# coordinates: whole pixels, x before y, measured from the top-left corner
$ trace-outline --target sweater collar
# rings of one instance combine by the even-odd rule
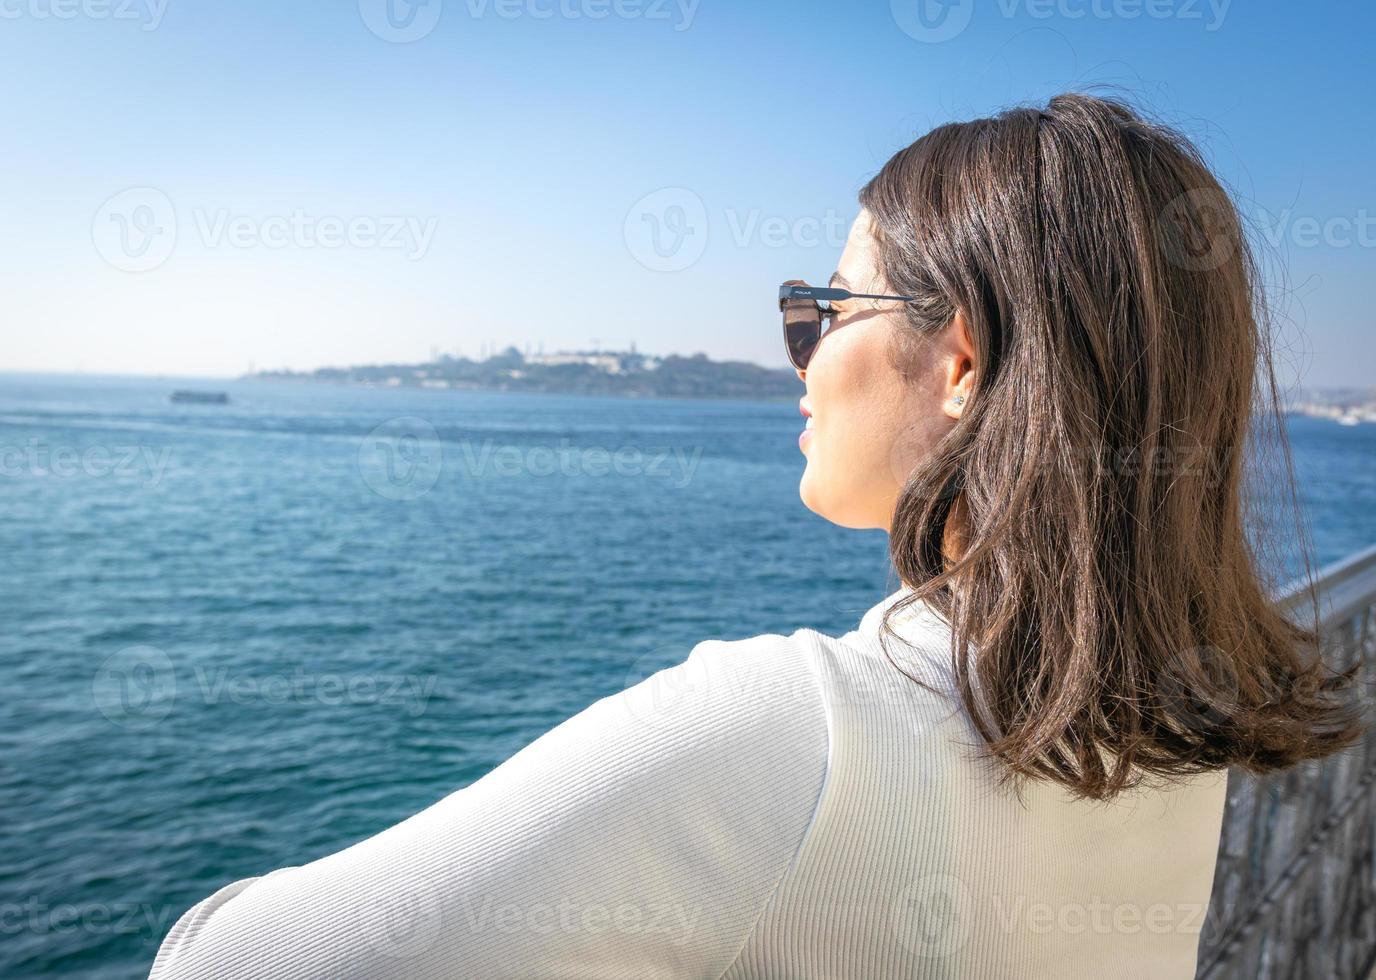
[[[889,623],[900,637],[907,637],[911,631],[935,628],[942,629],[947,628],[946,620],[925,600],[914,603],[895,613]],[[886,597],[867,611],[861,619],[857,629],[862,634],[876,637],[880,635],[882,622],[887,611],[914,593],[914,589],[904,585]]]

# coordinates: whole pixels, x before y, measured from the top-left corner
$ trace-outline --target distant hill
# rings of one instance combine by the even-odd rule
[[[255,373],[252,378],[288,381],[312,381],[380,386],[521,391],[642,397],[794,399],[803,393],[803,385],[792,370],[766,368],[749,362],[709,360],[705,355],[655,357],[634,352],[581,351],[525,356],[514,347],[484,360],[445,356],[429,363],[393,364],[320,369],[310,372],[268,371]]]

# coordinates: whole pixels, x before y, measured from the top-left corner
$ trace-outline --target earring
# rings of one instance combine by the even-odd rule
[[[953,403],[957,406],[962,406],[965,400],[964,396],[960,395],[955,395],[952,399]]]

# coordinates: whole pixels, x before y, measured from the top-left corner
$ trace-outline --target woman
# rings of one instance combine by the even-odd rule
[[[830,288],[787,283],[780,294],[789,354],[805,384],[802,497],[809,508],[842,526],[887,528],[902,587],[837,639],[808,631],[697,645],[685,661],[575,715],[477,782],[397,826],[328,858],[228,886],[186,913],[169,934],[153,968],[153,978],[585,978],[1190,977],[1209,898],[1229,765],[1265,772],[1337,751],[1358,736],[1355,719],[1313,653],[1313,637],[1269,606],[1244,535],[1241,464],[1258,394],[1274,394],[1250,256],[1233,207],[1188,142],[1113,102],[1067,94],[1047,105],[935,130],[901,151],[870,181]]]

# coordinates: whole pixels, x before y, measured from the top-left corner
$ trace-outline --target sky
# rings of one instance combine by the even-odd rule
[[[1370,41],[1376,21],[1372,6],[1353,2],[1305,5],[1252,0],[483,0],[0,0],[0,59],[8,85],[0,110],[0,253],[6,296],[0,369],[231,377],[250,370],[426,360],[435,351],[474,357],[509,344],[524,349],[626,348],[785,365],[774,296],[785,278],[825,279],[835,267],[861,186],[896,151],[934,126],[1085,89],[1126,97],[1194,138],[1236,197],[1267,257],[1283,380],[1313,385],[1371,385],[1376,204]]]

